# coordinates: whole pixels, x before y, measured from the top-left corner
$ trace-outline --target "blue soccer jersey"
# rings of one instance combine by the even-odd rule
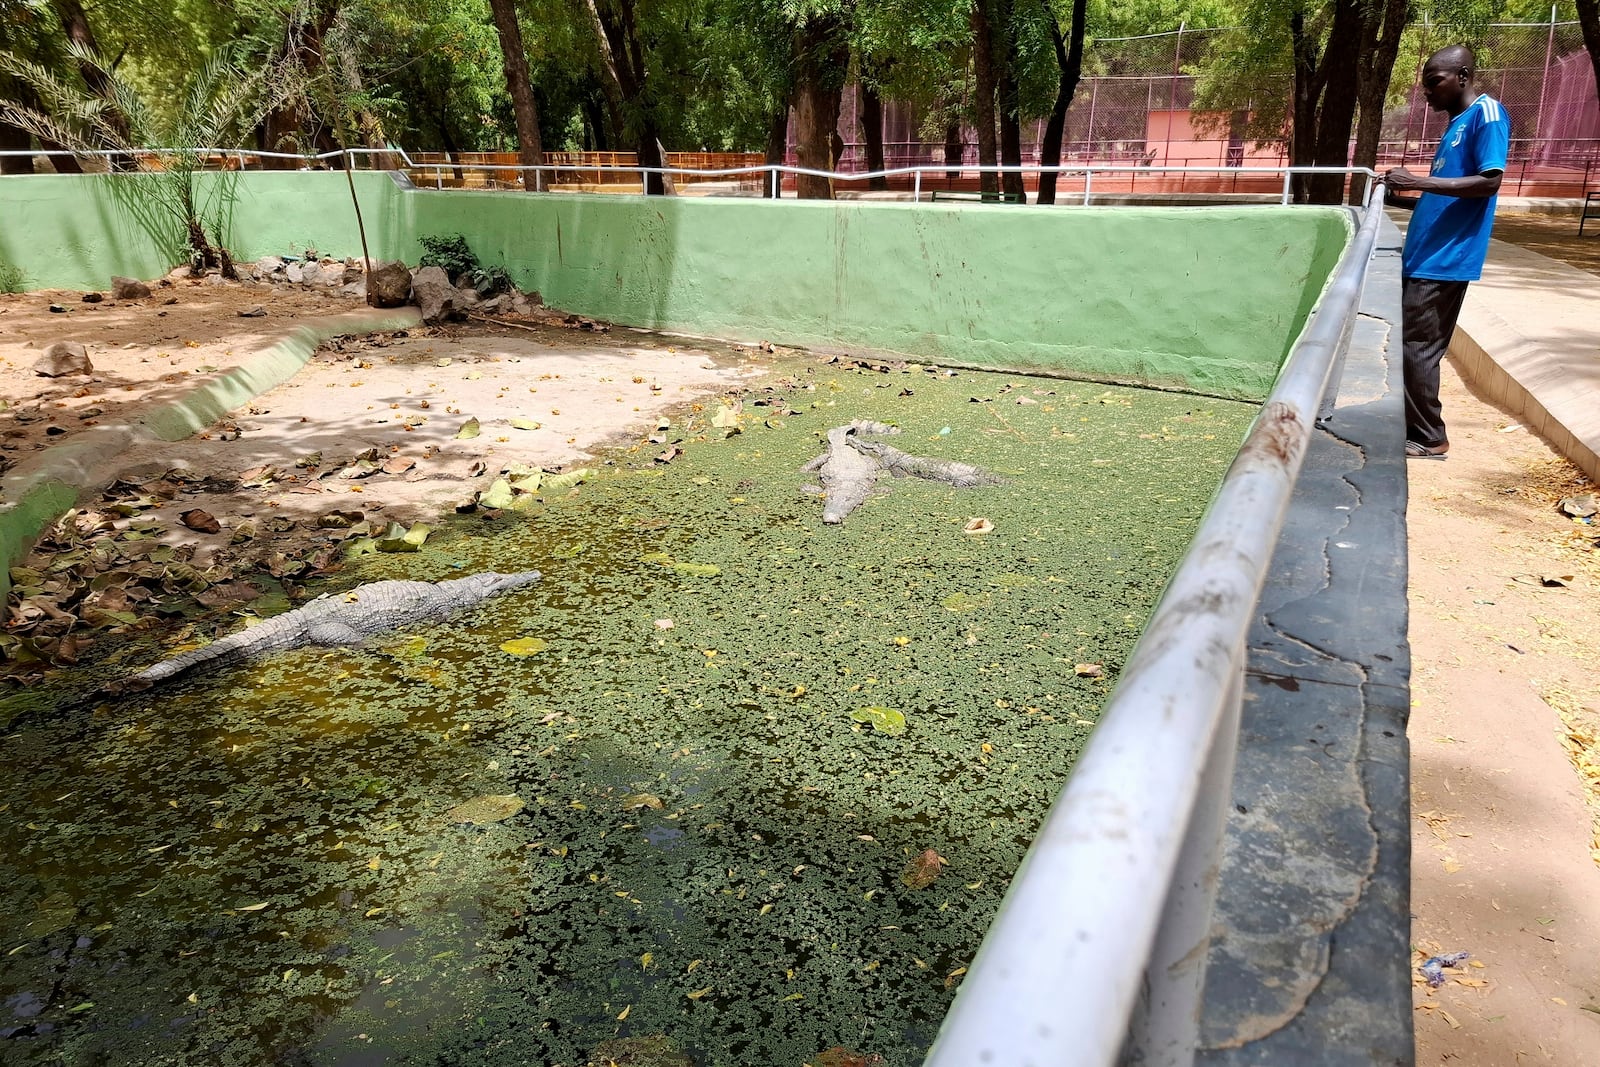
[[[1487,250],[1497,197],[1462,198],[1424,192],[1413,213],[1402,254],[1403,276],[1442,281],[1478,281]],[[1430,169],[1434,177],[1455,178],[1505,171],[1511,123],[1499,101],[1482,94],[1452,120],[1442,137]]]

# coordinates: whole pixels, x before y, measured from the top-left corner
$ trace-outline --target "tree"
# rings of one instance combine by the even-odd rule
[[[663,164],[661,137],[643,44],[640,37],[635,0],[585,0],[594,25],[604,78],[611,91],[613,108],[620,115],[622,127],[636,146],[637,162],[641,168],[661,168]],[[646,172],[643,189],[647,194],[660,195],[666,190],[660,173]]]
[[[1368,24],[1363,27],[1363,38],[1373,42],[1372,47],[1362,49],[1358,58],[1356,74],[1356,91],[1359,116],[1352,165],[1375,169],[1385,106],[1403,34],[1410,20],[1410,1],[1404,0],[1369,0],[1363,14]],[[1364,202],[1367,184],[1364,178],[1352,178],[1350,186],[1350,202],[1357,205]]]
[[[1068,33],[1064,35],[1058,18],[1047,0],[1039,0],[1048,18],[1050,35],[1059,73],[1057,92],[1041,140],[1040,165],[1046,167],[1059,165],[1066,117],[1072,103],[1081,74],[1083,61],[1087,0],[1073,0]],[[1054,204],[1058,177],[1055,172],[1041,172],[1039,179],[1037,202],[1041,204]],[[1070,34],[1070,47],[1064,38]]]
[[[1600,0],[1575,0],[1577,15],[1586,49],[1590,58],[1596,85],[1597,99],[1600,99]]]
[[[169,249],[187,249],[196,270],[217,269],[226,277],[236,277],[230,254],[221,242],[221,226],[226,190],[225,182],[198,183],[195,176],[207,161],[191,148],[227,144],[248,122],[262,89],[262,78],[241,71],[224,50],[193,73],[174,113],[158,113],[135,87],[112,71],[102,58],[73,43],[67,49],[79,70],[90,64],[108,73],[103,95],[76,86],[40,65],[8,53],[0,54],[0,72],[26,84],[43,105],[41,109],[0,100],[0,120],[81,153],[104,151],[133,155],[137,148],[164,149],[160,170],[115,184],[112,191],[130,197],[130,205]]]
[[[981,168],[997,166],[995,97],[998,85],[991,13],[991,0],[973,0],[970,15],[974,80],[974,110],[978,147],[978,162]],[[998,175],[990,171],[980,173],[980,190],[984,197],[998,196],[999,190]]]
[[[537,110],[529,74],[528,63],[514,0],[489,0],[503,55],[507,89],[512,99],[517,127],[520,163],[525,167],[540,166],[543,161]],[[532,192],[536,189],[536,171],[526,170],[521,173],[525,189]]]
[[[836,165],[833,142],[839,118],[842,90],[848,69],[849,51],[845,13],[837,6],[815,12],[798,14],[793,25],[792,49],[794,77],[792,103],[795,127],[797,164],[802,168],[830,172]],[[802,198],[833,199],[830,179],[801,174],[796,179],[797,195]]]

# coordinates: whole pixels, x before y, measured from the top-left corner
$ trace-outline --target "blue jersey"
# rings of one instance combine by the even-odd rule
[[[1445,281],[1473,281],[1479,279],[1487,251],[1497,197],[1462,198],[1424,192],[1413,213],[1402,254],[1402,275],[1408,277]],[[1434,177],[1455,178],[1505,171],[1511,124],[1501,104],[1487,95],[1480,95],[1462,112],[1454,117],[1442,136],[1430,170]]]

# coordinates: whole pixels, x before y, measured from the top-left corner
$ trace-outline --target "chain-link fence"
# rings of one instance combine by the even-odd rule
[[[1275,128],[1276,116],[1287,116],[1291,87],[1289,77],[1267,78],[1229,114],[1196,110],[1198,72],[1210,68],[1227,42],[1227,30],[1179,28],[1176,32],[1093,40],[1086,51],[1084,70],[1065,128],[1061,162],[1166,166],[1220,166],[1275,165],[1287,162],[1286,144],[1258,131]],[[1600,112],[1592,69],[1577,22],[1554,21],[1534,24],[1496,24],[1472,34],[1424,21],[1411,30],[1394,82],[1406,86],[1402,103],[1386,112],[1379,157],[1382,167],[1429,160],[1448,117],[1429,111],[1416,85],[1424,58],[1435,49],[1465,40],[1479,51],[1479,87],[1503,102],[1514,123],[1507,192],[1524,195],[1575,196],[1600,177]],[[946,145],[929,140],[920,113],[904,104],[884,102],[885,161],[890,167],[944,162]],[[859,143],[858,98],[853,86],[846,96],[839,130],[846,138],[843,169],[865,169],[865,148]],[[1040,119],[1023,125],[1022,162],[1037,163],[1044,122]],[[977,163],[976,132],[967,126],[959,131],[962,164]]]

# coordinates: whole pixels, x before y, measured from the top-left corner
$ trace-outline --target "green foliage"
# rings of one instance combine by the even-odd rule
[[[514,287],[508,271],[501,265],[484,266],[460,234],[445,235],[424,235],[418,238],[426,251],[420,260],[420,266],[437,266],[444,270],[454,285],[469,285],[482,295],[508,291]]]
[[[14,294],[26,292],[25,275],[21,268],[9,263],[0,262],[0,293]]]

